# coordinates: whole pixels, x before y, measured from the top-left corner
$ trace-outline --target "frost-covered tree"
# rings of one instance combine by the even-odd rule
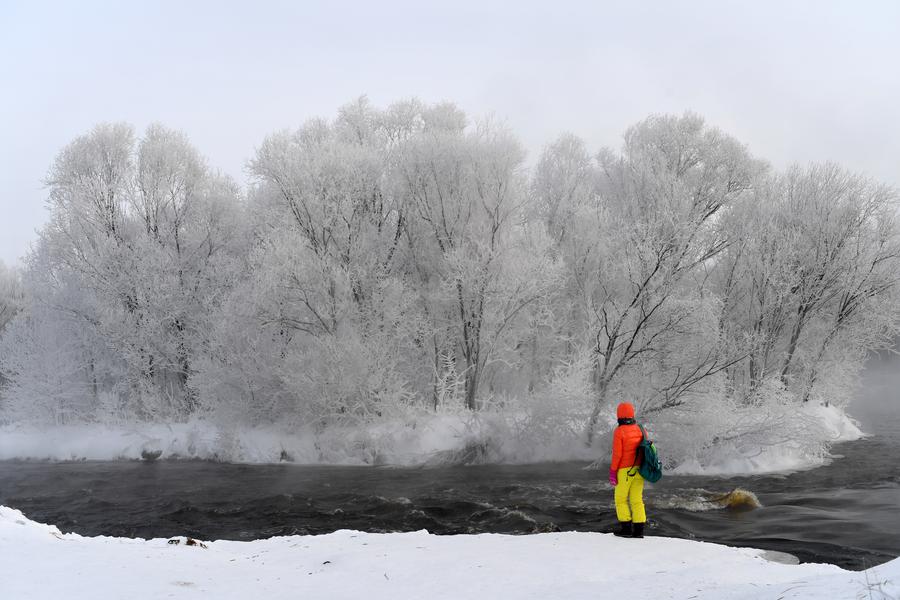
[[[101,395],[120,404],[115,411],[137,419],[180,419],[193,412],[193,395],[187,384],[193,356],[202,344],[204,320],[221,296],[227,280],[228,249],[235,246],[237,190],[233,184],[210,171],[182,135],[153,125],[139,142],[128,125],[102,125],[75,140],[60,153],[48,177],[51,217],[29,266],[28,289],[39,309],[29,313],[31,338],[37,344],[56,321],[67,331],[78,331],[81,338],[96,341],[96,346],[78,353],[82,371],[90,373],[91,385],[79,389],[93,397],[80,405],[97,407]],[[18,365],[19,379],[26,379],[28,361]],[[28,344],[19,344],[11,351],[29,353]]]
[[[404,216],[401,207],[387,190],[389,167],[393,149],[410,125],[402,105],[383,111],[371,108],[364,98],[343,108],[335,121],[312,120],[295,132],[284,132],[267,137],[250,166],[256,183],[251,199],[253,242],[246,281],[238,285],[230,302],[223,307],[250,336],[217,327],[211,354],[197,380],[208,405],[224,398],[237,413],[254,422],[286,420],[295,425],[314,424],[319,427],[331,422],[365,419],[404,403],[409,396],[407,381],[418,360],[410,345],[418,321],[397,266]]]
[[[8,267],[0,260],[0,335],[5,327],[22,308],[25,302],[23,289],[19,272],[15,269]]]
[[[708,128],[697,115],[679,117],[653,117],[627,130],[621,154],[604,151],[591,163],[579,142],[567,137],[551,147],[539,165],[537,187],[549,227],[570,267],[570,288],[579,308],[574,317],[579,329],[588,332],[596,356],[594,378],[596,394],[585,432],[591,440],[601,411],[607,408],[609,393],[638,395],[644,414],[678,406],[687,394],[737,360],[728,350],[718,326],[716,298],[705,290],[705,272],[729,243],[716,225],[723,210],[749,190],[760,167],[740,144],[717,130]]]
[[[441,369],[439,357],[442,351],[459,358],[450,362],[462,380],[465,407],[478,409],[479,391],[486,371],[501,345],[533,304],[544,298],[553,286],[550,261],[542,247],[529,245],[541,240],[527,234],[526,220],[527,186],[522,167],[524,155],[515,139],[508,132],[488,123],[466,129],[464,116],[442,106],[443,111],[437,125],[428,127],[404,146],[399,177],[408,219],[407,234],[410,255],[428,313],[436,331],[443,332],[443,340],[435,340],[435,370]]]
[[[15,269],[9,268],[0,260],[0,340],[8,325],[21,310],[25,304],[24,292],[22,286],[20,273]],[[0,369],[0,402],[2,402],[3,388],[7,382],[2,369]],[[0,364],[2,364],[2,355],[0,355]]]
[[[782,387],[794,393],[798,399],[808,400],[824,369],[847,376],[838,365],[860,365],[867,351],[888,345],[897,320],[898,231],[895,217],[896,196],[893,190],[832,165],[795,168],[760,183],[751,197],[729,217],[728,229],[735,240],[720,265],[723,272],[727,272],[725,292],[729,325],[743,334],[749,348],[748,361],[732,371],[737,390],[747,399],[769,378],[776,377]],[[832,385],[834,391],[846,388]]]

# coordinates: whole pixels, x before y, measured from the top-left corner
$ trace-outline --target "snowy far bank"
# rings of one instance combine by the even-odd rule
[[[204,420],[172,424],[36,426],[12,425],[0,426],[0,460],[89,460],[194,459],[260,464],[284,462],[324,465],[396,465],[405,466],[461,464],[518,464],[539,462],[608,460],[608,439],[600,438],[591,449],[576,438],[540,441],[511,428],[507,422],[481,415],[447,414],[421,416],[413,420],[386,421],[353,429],[343,428],[316,434],[311,431],[288,432],[274,427],[224,429]],[[672,474],[733,475],[802,470],[819,466],[830,460],[825,446],[809,446],[802,441],[789,439],[771,446],[752,437],[720,444],[714,451],[708,449],[668,470]],[[811,406],[806,409],[807,417],[815,421],[829,442],[851,441],[864,437],[856,422],[840,409],[833,407]],[[650,430],[665,459],[672,460],[665,427],[656,432],[651,424]]]
[[[606,533],[557,533],[514,536],[493,534],[438,536],[426,532],[373,534],[344,530],[322,536],[292,536],[246,542],[214,541],[202,545],[171,544],[167,539],[87,538],[28,520],[20,511],[0,506],[0,580],[6,597],[22,600],[112,598],[238,598],[259,597],[271,600],[302,598],[356,599],[403,598],[503,598],[566,599],[599,598],[620,594],[626,577],[629,597],[689,599],[750,599],[893,598],[900,594],[900,558],[863,572],[850,572],[828,564],[782,564],[764,551],[669,538],[620,539]]]

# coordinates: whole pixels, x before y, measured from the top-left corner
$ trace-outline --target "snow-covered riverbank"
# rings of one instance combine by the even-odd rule
[[[136,600],[164,598],[264,598],[268,600],[303,598],[353,599],[404,598],[454,599],[475,598],[594,599],[620,597],[626,584],[628,597],[687,599],[781,598],[790,599],[896,598],[900,593],[900,558],[860,573],[825,564],[782,564],[763,551],[669,538],[621,539],[605,533],[553,533],[522,536],[494,535],[436,536],[423,531],[413,533],[371,534],[345,530],[326,535],[281,537],[249,542],[217,541],[192,546],[163,539],[144,540],[62,534],[56,527],[32,522],[15,509],[0,507],[0,583],[3,598],[22,600],[74,600],[103,597]]]
[[[520,464],[563,461],[591,461],[608,458],[609,439],[600,437],[593,447],[587,447],[579,437],[531,437],[516,431],[502,415],[464,413],[424,414],[408,419],[386,420],[358,427],[332,428],[319,433],[308,429],[289,431],[279,427],[225,428],[201,419],[171,424],[138,423],[130,425],[84,424],[40,427],[23,424],[0,426],[0,460],[43,460],[62,461],[83,460],[198,459],[237,463],[266,464],[282,462],[323,465],[392,465],[407,466],[461,464]],[[858,439],[864,435],[854,420],[841,409],[809,405],[802,410],[804,424],[815,423],[816,433],[812,440],[799,438],[770,443],[764,434],[742,437],[711,449],[685,450],[685,441],[670,438],[684,435],[663,424],[658,432],[650,429],[663,453],[669,474],[738,475],[805,470],[820,466],[829,460],[827,449],[831,443]],[[672,459],[680,457],[677,468],[671,469]]]

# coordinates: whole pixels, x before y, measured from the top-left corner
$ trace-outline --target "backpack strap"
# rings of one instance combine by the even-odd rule
[[[638,442],[638,447],[634,449],[634,460],[637,461],[637,456],[641,449],[641,444],[648,435],[644,432],[644,428],[639,422],[634,424],[641,428],[641,440],[642,441]],[[628,470],[628,477],[634,477],[641,468],[641,464],[636,464],[631,466]]]
[[[641,454],[639,463],[634,465],[633,469],[634,468],[639,470],[644,459],[642,452],[641,444],[647,439],[646,433],[642,425],[636,423],[640,429],[642,434],[642,438],[636,450],[635,456],[635,460],[638,461],[638,454]]]

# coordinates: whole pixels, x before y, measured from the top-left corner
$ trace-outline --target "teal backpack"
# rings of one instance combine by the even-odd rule
[[[652,441],[648,439],[643,426],[639,425],[642,433],[642,439],[637,448],[637,456],[639,467],[639,473],[643,479],[652,483],[657,482],[662,476],[662,465],[657,451]]]

